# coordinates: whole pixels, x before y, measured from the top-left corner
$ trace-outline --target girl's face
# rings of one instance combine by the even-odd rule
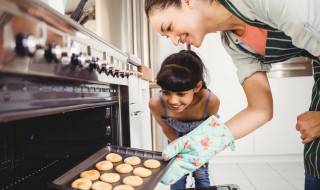
[[[149,16],[150,22],[152,26],[156,31],[162,35],[170,38],[175,45],[182,43],[187,43],[196,47],[198,47],[201,45],[205,35],[206,35],[206,31],[204,23],[203,14],[200,9],[195,8],[194,5],[195,1],[182,1],[180,7],[171,6],[165,9],[160,9],[154,8]]]
[[[171,110],[172,112],[177,113],[182,112],[187,107],[190,105],[193,99],[194,95],[195,94],[193,89],[191,90],[180,92],[174,92],[163,90],[161,91],[162,97],[167,108]]]

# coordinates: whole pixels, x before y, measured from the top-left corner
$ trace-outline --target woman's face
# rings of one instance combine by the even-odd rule
[[[201,11],[185,1],[181,1],[181,7],[171,6],[165,9],[159,9],[155,8],[151,12],[149,16],[150,22],[152,26],[156,31],[162,35],[170,38],[175,45],[182,43],[187,43],[196,47],[199,47],[202,43],[203,40],[206,33],[204,22],[203,15]]]
[[[180,92],[174,92],[163,90],[161,91],[162,97],[166,106],[166,108],[171,110],[172,112],[177,113],[182,112],[187,107],[190,105],[193,99],[194,95],[194,91],[193,89],[191,90]]]

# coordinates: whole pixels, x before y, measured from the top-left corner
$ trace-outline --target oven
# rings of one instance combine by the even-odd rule
[[[40,1],[34,0],[1,0],[0,5],[0,161],[0,190],[13,189],[17,190],[24,189],[48,189],[48,183],[69,170],[97,151],[109,145],[124,147],[130,147],[129,104],[128,79],[137,75],[137,67],[132,64],[127,54],[120,51],[77,23],[53,10]]]
[[[121,51],[86,29],[76,22],[57,12],[38,0],[0,0],[0,190],[39,190],[54,189],[75,190],[70,186],[79,176],[82,171],[94,169],[97,162],[104,160],[106,154],[112,152],[120,154],[123,158],[131,156],[138,156],[142,161],[140,165],[147,159],[157,159],[161,164],[159,168],[153,169],[150,177],[143,179],[143,185],[133,189],[137,190],[154,189],[161,178],[172,162],[164,162],[160,152],[130,148],[130,144],[129,91],[128,86],[132,79],[136,80],[139,74],[137,67],[139,60],[132,55]],[[223,187],[207,187],[217,189],[239,189],[231,184]],[[121,174],[122,178],[132,174]],[[117,181],[114,186],[122,183]]]

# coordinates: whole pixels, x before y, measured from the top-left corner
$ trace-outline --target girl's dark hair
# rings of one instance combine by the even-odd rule
[[[190,90],[196,87],[199,81],[203,82],[202,88],[207,88],[206,84],[204,80],[204,76],[207,72],[206,68],[203,63],[199,56],[194,52],[190,50],[182,50],[178,53],[176,53],[169,56],[164,60],[158,73],[156,78],[157,80],[157,84],[164,90],[175,92],[179,92],[186,91]]]

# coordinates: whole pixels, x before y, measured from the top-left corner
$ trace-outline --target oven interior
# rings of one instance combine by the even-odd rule
[[[0,141],[2,155],[1,158],[1,177],[0,179],[1,189],[38,189],[44,188],[46,184],[41,184],[41,182],[51,181],[60,174],[64,172],[109,143],[113,144],[108,126],[112,126],[115,122],[116,106],[110,106],[94,108],[51,115],[5,123],[1,123],[1,143]]]

